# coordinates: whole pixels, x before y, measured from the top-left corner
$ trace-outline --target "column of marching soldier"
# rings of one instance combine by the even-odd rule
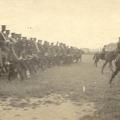
[[[43,70],[43,71],[48,68],[54,66],[58,65],[57,66],[66,64],[70,64],[75,62],[79,62],[79,61],[81,58],[82,52],[80,49],[73,47],[67,46],[66,44],[57,42],[58,43],[50,43],[46,41],[38,40],[35,38],[30,38],[24,37],[20,34],[14,33],[16,32],[11,33],[9,32],[11,31],[6,29],[6,25],[2,25],[1,27],[0,38],[0,76],[6,75],[7,77],[8,75],[8,79],[11,80],[18,78],[22,80],[32,76],[33,75],[39,71],[39,69]]]

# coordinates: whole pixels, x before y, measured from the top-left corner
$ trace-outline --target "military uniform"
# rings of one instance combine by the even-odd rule
[[[116,61],[118,61],[120,57],[120,38],[119,36],[119,41],[117,43],[117,47],[116,52],[117,54]]]
[[[104,58],[106,51],[106,45],[103,46],[105,47],[103,47],[101,55],[102,55],[102,58]]]
[[[117,52],[120,53],[120,38],[119,36],[119,41],[117,43]]]

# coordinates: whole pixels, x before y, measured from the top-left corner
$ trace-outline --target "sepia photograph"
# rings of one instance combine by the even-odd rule
[[[0,120],[120,120],[120,46],[120,0],[0,0],[0,17],[1,15],[0,24]]]

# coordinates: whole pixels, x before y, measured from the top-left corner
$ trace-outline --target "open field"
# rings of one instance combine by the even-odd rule
[[[15,81],[9,82],[5,80],[0,80],[0,120],[57,120],[120,120],[120,86],[119,75],[116,77],[112,88],[109,87],[108,83],[111,73],[108,68],[105,69],[105,73],[103,75],[100,73],[102,61],[97,68],[93,65],[92,57],[91,55],[82,56],[84,57],[82,63],[74,64],[67,66],[63,66],[51,68],[44,72],[39,71],[39,73],[31,79],[24,81]]]

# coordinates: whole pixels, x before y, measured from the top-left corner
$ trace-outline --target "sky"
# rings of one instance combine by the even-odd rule
[[[117,42],[120,35],[120,0],[0,0],[0,22],[1,26],[3,24],[7,25],[7,29],[10,29],[12,33],[13,32],[22,33],[24,37],[25,36],[32,37],[37,37],[37,38],[42,40],[46,40],[50,42],[57,42],[57,41],[65,43],[71,46],[74,46],[80,48],[90,48],[94,49],[104,47],[102,46],[111,42]]]

